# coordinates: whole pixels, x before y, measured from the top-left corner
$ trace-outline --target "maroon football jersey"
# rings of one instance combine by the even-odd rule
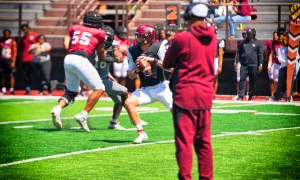
[[[97,46],[98,45],[104,42],[106,35],[106,33],[102,30],[97,28],[93,28],[80,25],[75,25],[70,28],[69,33],[71,38],[71,42],[70,47],[68,52],[83,51],[87,53],[90,56],[94,51]]]

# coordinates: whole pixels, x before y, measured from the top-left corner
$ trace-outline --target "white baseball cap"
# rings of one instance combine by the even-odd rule
[[[208,8],[205,4],[195,4],[197,5],[193,6],[191,10],[192,14],[193,15],[197,17],[207,17],[209,9]]]

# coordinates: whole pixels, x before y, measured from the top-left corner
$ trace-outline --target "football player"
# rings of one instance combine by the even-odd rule
[[[91,11],[86,13],[83,19],[83,25],[77,25],[71,26],[69,32],[71,39],[70,46],[64,60],[64,66],[66,78],[66,86],[64,95],[59,99],[58,104],[51,110],[51,114],[54,126],[61,130],[62,126],[62,123],[60,115],[62,108],[67,106],[74,101],[79,91],[80,79],[94,91],[88,96],[87,102],[83,110],[79,114],[75,115],[75,119],[86,132],[90,131],[87,122],[88,115],[91,110],[105,91],[105,88],[97,71],[91,63],[89,62],[88,57],[96,50],[98,57],[103,59],[105,50],[104,42],[106,35],[104,31],[99,28],[103,28],[103,20],[101,15],[95,12]]]
[[[139,116],[136,107],[140,105],[147,104],[158,101],[164,104],[164,106],[170,110],[172,110],[173,99],[172,98],[172,93],[169,88],[169,87],[164,81],[165,79],[163,74],[162,61],[162,56],[166,53],[159,48],[166,48],[160,44],[162,43],[153,42],[155,37],[155,29],[151,26],[146,24],[142,24],[136,29],[135,36],[137,44],[129,48],[127,54],[128,60],[129,62],[128,75],[130,79],[134,79],[139,76],[141,81],[141,89],[135,90],[132,95],[127,98],[125,102],[125,107],[131,119],[135,122],[139,122]],[[152,71],[150,76],[146,76],[140,70],[138,65],[140,61],[149,61],[151,64],[151,69]],[[140,123],[136,125],[139,133],[138,137],[134,141],[134,143],[140,143],[149,138]]]
[[[120,84],[114,79],[110,73],[110,67],[111,63],[123,63],[124,59],[123,57],[123,53],[119,50],[119,42],[114,40],[114,32],[112,28],[108,26],[104,26],[103,29],[106,33],[107,34],[107,38],[105,42],[105,47],[107,54],[105,58],[103,59],[99,59],[95,56],[90,58],[90,60],[97,70],[103,83],[105,87],[105,91],[109,97],[113,100],[114,103],[113,112],[112,118],[108,127],[110,129],[125,130],[125,128],[121,126],[119,122],[117,120],[122,110],[124,103],[128,96],[128,92],[126,87]],[[147,122],[143,121],[142,120],[142,125],[147,125]],[[133,122],[134,124],[138,124],[140,122]]]

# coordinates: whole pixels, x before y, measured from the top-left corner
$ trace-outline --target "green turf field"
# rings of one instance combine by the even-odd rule
[[[0,179],[109,179],[116,180],[120,179],[137,180],[171,180],[176,179],[178,170],[175,157],[175,149],[173,139],[173,127],[171,114],[159,103],[139,107],[141,118],[150,124],[144,127],[150,138],[141,145],[135,145],[131,142],[138,136],[134,126],[130,124],[125,110],[120,117],[121,125],[129,129],[125,131],[108,130],[107,126],[111,117],[112,102],[103,100],[99,101],[94,110],[90,113],[89,124],[91,132],[87,133],[80,129],[73,116],[81,111],[86,101],[79,100],[62,111],[63,125],[63,130],[54,129],[49,112],[56,103],[56,100],[40,100],[20,99],[0,100]],[[243,180],[254,179],[300,179],[300,103],[237,102],[215,101],[212,111],[212,130],[214,157],[214,179],[223,180],[239,179]],[[196,161],[194,161],[193,175],[194,179],[198,179]]]

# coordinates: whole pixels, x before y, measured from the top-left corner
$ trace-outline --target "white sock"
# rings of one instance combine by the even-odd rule
[[[58,105],[55,107],[56,110],[61,111],[62,109],[62,107]]]
[[[112,118],[111,121],[112,123],[116,123],[117,121],[117,119]]]
[[[139,132],[142,131],[143,131],[143,125],[142,127],[141,123],[140,123],[136,125],[136,127]]]
[[[87,113],[84,109],[82,112],[81,110],[81,114],[82,114],[87,117],[88,117],[88,111]]]

